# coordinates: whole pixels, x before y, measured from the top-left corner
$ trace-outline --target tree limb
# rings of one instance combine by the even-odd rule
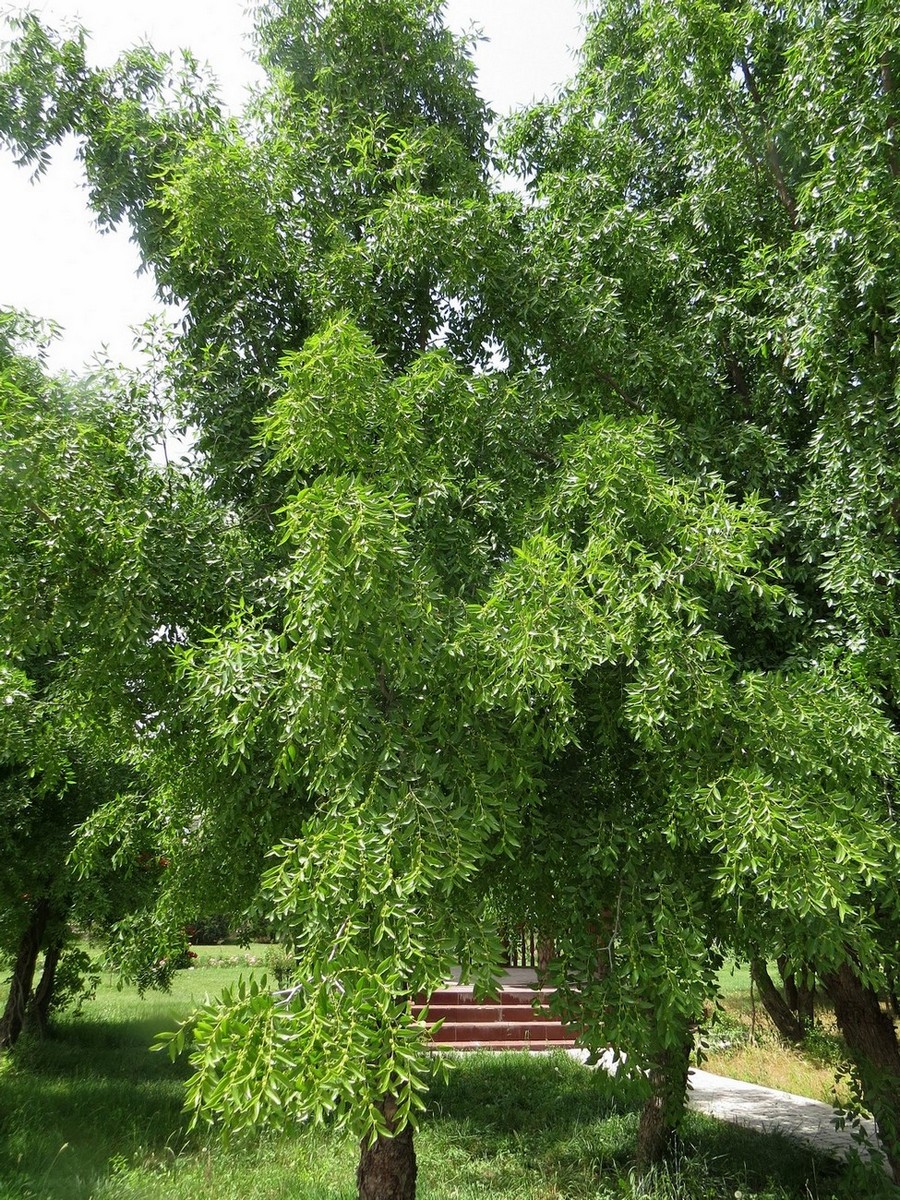
[[[758,111],[765,138],[766,160],[774,180],[779,197],[788,214],[792,229],[798,228],[798,212],[796,204],[787,184],[772,132],[765,115],[765,106],[757,81],[747,60],[742,57],[739,62],[746,87]]]
[[[887,51],[881,57],[881,81],[883,90],[888,103],[888,111],[886,119],[886,127],[888,143],[888,162],[892,177],[896,179],[900,177],[900,158],[895,140],[896,136],[897,120],[892,107],[895,91],[893,76]]]

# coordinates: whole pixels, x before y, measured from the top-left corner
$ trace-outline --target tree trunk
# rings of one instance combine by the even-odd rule
[[[27,1015],[30,1028],[32,1022],[42,1037],[49,1031],[49,1016],[55,985],[56,971],[63,949],[64,941],[63,937],[57,937],[46,950],[41,977],[30,1004]]]
[[[636,1160],[638,1171],[642,1173],[665,1158],[684,1113],[692,1038],[686,1038],[683,1047],[662,1051],[657,1064],[650,1068],[649,1075],[652,1093],[641,1112],[638,1126]]]
[[[12,976],[8,998],[0,1022],[0,1049],[8,1049],[14,1046],[23,1028],[31,996],[36,963],[50,915],[50,907],[47,899],[41,899],[36,905],[21,938]]]
[[[811,1028],[815,1019],[815,972],[807,966],[799,976],[797,987],[797,1015],[805,1031]]]
[[[412,1127],[408,1125],[399,1132],[389,1137],[379,1135],[371,1146],[366,1139],[361,1142],[359,1163],[357,1173],[357,1190],[358,1200],[415,1200],[417,1168]],[[396,1106],[393,1097],[387,1096],[380,1107],[389,1129],[393,1131]]]
[[[782,980],[785,1001],[790,1009],[799,1016],[799,996],[796,978],[793,972],[787,971],[787,959],[781,955],[777,960],[777,964]]]
[[[896,1183],[900,1183],[900,1048],[892,1019],[882,1009],[877,994],[859,980],[849,964],[844,963],[838,971],[822,975],[822,981],[834,1005],[836,1018],[857,1068],[865,1102],[873,1114],[881,1143]]]
[[[791,1042],[796,1043],[802,1041],[804,1034],[803,1026],[797,1015],[793,1012],[779,992],[768,973],[765,959],[753,958],[750,964],[751,977],[758,990],[763,1005],[782,1037]]]
[[[777,961],[779,972],[783,982],[784,996],[788,1006],[796,1016],[804,1033],[814,1024],[815,972],[807,965],[798,972],[787,971],[786,957],[780,956]]]

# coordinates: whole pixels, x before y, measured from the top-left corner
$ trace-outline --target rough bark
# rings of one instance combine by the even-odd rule
[[[42,900],[36,904],[28,923],[21,937],[10,984],[10,989],[0,1023],[0,1049],[8,1049],[15,1045],[23,1029],[32,992],[35,967],[50,916],[49,902]]]
[[[837,1021],[857,1069],[865,1103],[873,1114],[881,1143],[896,1183],[900,1183],[900,1051],[893,1021],[882,1009],[877,993],[862,983],[849,964],[845,963],[837,971],[822,975],[822,981],[833,1004]]]
[[[57,967],[63,950],[63,938],[56,938],[46,950],[41,976],[31,1001],[27,1015],[29,1027],[33,1024],[42,1037],[49,1031],[49,1015],[54,991]]]
[[[357,1193],[359,1200],[415,1200],[417,1168],[412,1128],[407,1125],[404,1129],[390,1137],[379,1135],[371,1146],[366,1139],[361,1143],[359,1164],[357,1171]],[[392,1132],[395,1127],[396,1104],[392,1096],[387,1096],[380,1107],[388,1127]]]
[[[804,1034],[803,1024],[784,999],[770,977],[765,961],[760,958],[754,958],[750,964],[751,978],[756,986],[765,1009],[782,1037],[793,1043],[802,1041]]]
[[[668,1153],[684,1113],[692,1038],[686,1036],[684,1044],[680,1047],[663,1051],[648,1073],[652,1092],[640,1115],[637,1136],[636,1165],[640,1173],[662,1161]]]

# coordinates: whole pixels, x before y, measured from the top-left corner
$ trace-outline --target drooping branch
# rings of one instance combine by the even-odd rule
[[[888,104],[886,124],[888,147],[888,163],[893,178],[900,178],[900,157],[896,141],[897,119],[893,106],[895,94],[894,80],[889,58],[886,51],[881,57],[881,80],[882,88]]]
[[[742,57],[739,62],[744,82],[757,110],[764,133],[766,161],[773,178],[780,199],[788,215],[792,229],[798,228],[798,210],[793,195],[788,187],[772,131],[765,114],[765,105],[757,81],[748,61]]]

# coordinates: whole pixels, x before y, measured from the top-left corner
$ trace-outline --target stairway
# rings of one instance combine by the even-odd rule
[[[444,1022],[431,1036],[436,1049],[537,1050],[572,1047],[576,1041],[574,1033],[548,1014],[547,1003],[551,992],[532,988],[503,987],[496,998],[476,1001],[471,988],[449,986],[433,993],[427,1004],[429,1022]],[[413,1013],[418,1016],[426,1006],[425,996],[419,996],[413,1004]],[[533,1000],[540,997],[540,1009],[536,1011]]]

